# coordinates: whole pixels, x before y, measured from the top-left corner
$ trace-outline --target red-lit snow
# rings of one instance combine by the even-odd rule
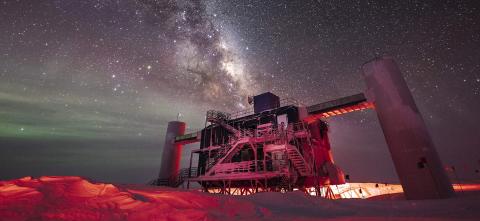
[[[191,190],[184,190],[158,187],[93,183],[79,177],[41,177],[37,179],[27,178],[8,181],[0,181],[0,220],[426,220],[480,220],[480,195],[475,192],[457,193],[458,197],[452,199],[438,200],[409,201],[397,199],[367,200],[356,199],[328,200],[317,197],[310,197],[300,192],[284,193],[261,193],[248,196],[231,196],[207,194]]]

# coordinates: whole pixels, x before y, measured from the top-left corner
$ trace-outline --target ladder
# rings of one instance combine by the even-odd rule
[[[214,155],[213,160],[209,161],[207,165],[206,166],[206,171],[207,171],[217,163],[219,159],[220,159],[225,156],[226,152],[227,153],[231,146],[227,144],[218,149],[218,152]]]
[[[307,176],[311,175],[312,171],[311,167],[310,166],[305,160],[299,151],[296,147],[292,145],[286,144],[286,150],[288,157],[301,176]]]
[[[222,157],[217,160],[216,161],[207,172],[205,175],[213,175],[214,172],[216,168],[221,167],[221,165],[228,157],[232,155],[232,153],[238,149],[238,147],[242,145],[242,144],[249,143],[250,141],[250,137],[241,137],[243,138],[235,139],[235,141]]]
[[[217,124],[223,127],[230,132],[236,137],[240,137],[241,133],[242,132],[236,129],[232,126],[227,124],[227,120],[231,119],[229,114],[218,111],[212,110],[208,110],[207,113],[206,117],[207,121],[212,123]]]

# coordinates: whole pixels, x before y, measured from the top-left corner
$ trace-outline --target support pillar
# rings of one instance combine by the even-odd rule
[[[386,139],[396,171],[398,175],[407,199],[425,199],[446,198],[454,195],[452,186],[446,174],[421,114],[418,109],[415,103],[411,93],[401,73],[394,60],[390,57],[381,57],[367,63],[362,66],[367,86],[366,96],[369,101],[374,103],[378,118]]]
[[[168,124],[162,156],[161,166],[159,175],[159,179],[170,179],[173,175],[177,175],[179,171],[183,144],[175,144],[175,137],[178,136],[184,135],[186,126],[185,122],[176,121],[172,121],[168,123]]]

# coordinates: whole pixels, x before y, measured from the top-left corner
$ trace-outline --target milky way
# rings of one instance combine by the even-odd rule
[[[479,176],[471,171],[480,166],[480,116],[480,9],[476,1],[352,1],[344,4],[333,1],[222,1],[89,0],[14,1],[0,1],[0,144],[1,156],[0,179],[31,175],[81,175],[107,181],[132,182],[145,182],[154,177],[158,170],[164,132],[168,121],[179,119],[188,122],[190,131],[199,130],[204,124],[205,110],[216,109],[230,112],[249,108],[246,97],[270,90],[282,97],[290,97],[311,104],[363,92],[364,85],[360,70],[362,64],[378,55],[389,54],[396,59],[425,118],[444,162],[462,168],[462,177]],[[335,159],[354,179],[396,181],[395,174],[374,111],[366,111],[329,119]]]

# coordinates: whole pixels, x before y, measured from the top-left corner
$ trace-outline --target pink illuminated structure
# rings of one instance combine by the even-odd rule
[[[245,195],[263,191],[279,191],[283,192],[299,189],[309,193],[313,189],[315,194],[333,198],[332,192],[326,187],[345,183],[344,175],[341,169],[334,164],[328,136],[328,125],[321,119],[328,117],[371,107],[362,94],[352,96],[312,106],[306,107],[293,100],[283,100],[270,92],[253,97],[253,110],[230,114],[212,110],[207,112],[205,128],[199,132],[184,135],[182,130],[173,129],[184,122],[170,122],[165,143],[162,165],[161,176],[151,184],[160,185],[177,186],[186,183],[188,188],[191,182],[198,182],[206,192]],[[183,144],[199,143],[200,148],[192,150],[189,168],[179,170],[171,165],[176,165],[173,161],[179,161],[178,155],[174,154],[181,150]],[[198,162],[197,167],[192,167],[192,161],[196,158]]]
[[[207,112],[205,128],[196,133],[184,134],[185,123],[176,121],[169,123],[162,160],[161,175],[151,184],[158,185],[178,186],[186,182],[188,188],[191,182],[198,182],[205,192],[246,195],[262,191],[290,191],[296,189],[311,193],[312,188],[315,194],[335,199],[329,185],[345,184],[345,178],[341,169],[334,164],[328,134],[328,126],[322,119],[364,109],[375,108],[405,194],[408,199],[421,199],[444,198],[453,196],[453,188],[447,177],[421,115],[405,82],[395,62],[390,57],[381,57],[363,65],[364,76],[367,84],[366,94],[362,93],[310,106],[304,106],[293,100],[282,100],[274,94],[268,92],[249,99],[254,109],[231,114],[212,110]],[[188,143],[200,143],[199,148],[191,151],[189,168],[179,169],[181,146]],[[198,167],[192,167],[193,159],[197,159]]]

